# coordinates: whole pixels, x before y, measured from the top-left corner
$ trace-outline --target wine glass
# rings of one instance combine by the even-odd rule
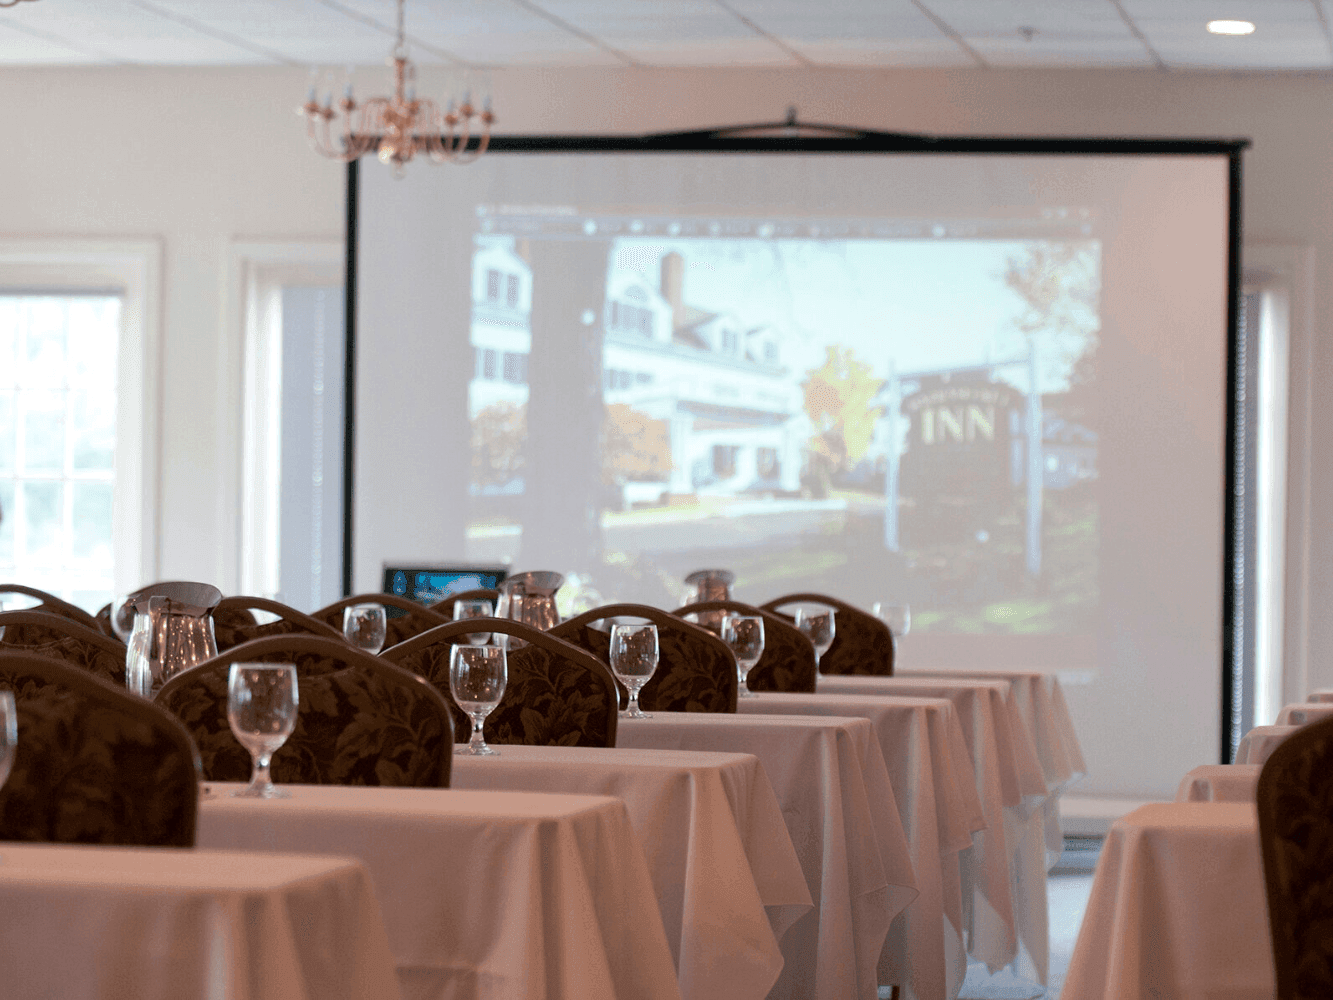
[[[453,608],[453,620],[457,621],[472,618],[485,618],[494,617],[495,613],[493,604],[490,600],[482,599],[462,599],[456,601]],[[468,633],[467,638],[468,643],[475,645],[486,645],[490,640],[490,633]]]
[[[909,605],[899,605],[876,602],[872,607],[872,612],[874,616],[886,624],[896,639],[907,634],[910,630],[911,619]]]
[[[0,691],[0,787],[3,787],[11,772],[15,758],[17,745],[17,714],[15,698],[11,690]]]
[[[822,656],[832,645],[835,635],[835,609],[824,605],[813,604],[798,606],[795,611],[794,622],[798,630],[808,638],[814,647],[817,669]]]
[[[377,603],[362,603],[349,606],[344,610],[343,621],[343,634],[348,643],[373,655],[378,654],[383,647],[386,638],[387,620],[385,607]]]
[[[739,697],[757,697],[756,693],[749,690],[747,684],[747,674],[758,662],[762,655],[765,641],[762,617],[758,616],[727,613],[722,622],[721,637],[731,650],[736,660],[739,678]]]
[[[629,691],[627,709],[621,713],[621,718],[651,718],[651,715],[642,712],[638,703],[639,691],[652,677],[658,664],[659,648],[657,627],[653,624],[617,624],[612,625],[609,652],[610,664],[613,672]]]
[[[498,755],[498,751],[488,746],[484,741],[483,722],[501,701],[507,682],[507,662],[506,651],[502,646],[480,645],[454,645],[450,654],[450,688],[453,698],[464,712],[472,718],[473,726],[470,741],[466,746],[455,749],[455,754],[480,756]]]
[[[237,740],[251,753],[253,764],[252,777],[248,786],[233,793],[236,797],[285,798],[290,794],[273,786],[269,772],[272,754],[281,748],[295,729],[299,701],[296,668],[292,664],[236,663],[230,667],[228,693],[228,722]]]

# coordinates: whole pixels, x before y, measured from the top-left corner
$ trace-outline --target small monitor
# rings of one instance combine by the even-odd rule
[[[507,574],[507,568],[494,566],[417,566],[384,564],[383,591],[406,597],[425,605],[433,604],[454,594],[476,589],[497,589]]]

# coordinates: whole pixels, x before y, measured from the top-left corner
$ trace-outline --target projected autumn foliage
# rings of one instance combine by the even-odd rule
[[[817,431],[810,439],[810,452],[827,462],[831,471],[842,471],[860,461],[866,454],[873,439],[876,421],[882,416],[883,407],[870,405],[885,383],[874,376],[869,363],[857,359],[852,348],[831,345],[826,347],[824,364],[808,373],[802,384],[804,391],[804,409]]]

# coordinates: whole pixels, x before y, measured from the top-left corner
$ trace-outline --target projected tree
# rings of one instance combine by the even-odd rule
[[[522,474],[524,463],[523,446],[527,436],[526,407],[502,401],[483,408],[471,421],[472,482],[479,486],[504,486]]]
[[[1009,258],[1003,276],[1004,284],[1024,301],[1025,309],[1013,324],[1025,341],[1038,345],[1043,362],[1042,371],[1043,391],[1057,391],[1093,381],[1098,328],[1099,268],[1099,245],[1093,242],[1041,242],[1030,243]]]
[[[824,365],[809,371],[801,384],[804,391],[804,410],[817,430],[809,442],[811,466],[817,480],[817,493],[826,490],[830,476],[846,471],[865,457],[873,438],[876,422],[882,415],[883,407],[871,404],[884,385],[884,380],[873,376],[870,364],[857,358],[852,348],[830,345],[826,347]]]
[[[602,465],[604,479],[609,482],[632,481],[667,481],[672,467],[669,427],[667,421],[654,419],[626,404],[607,404],[603,434],[603,454]]]

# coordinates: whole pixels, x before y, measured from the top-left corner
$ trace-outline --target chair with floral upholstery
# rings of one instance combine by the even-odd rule
[[[195,840],[199,773],[199,755],[187,732],[169,713],[72,665],[25,652],[0,652],[0,688],[14,690],[18,713],[18,743],[13,769],[0,794],[0,840],[119,845],[192,847]]]
[[[275,783],[448,787],[451,766],[453,735],[450,709],[437,690],[417,676],[336,639],[313,635],[289,634],[250,640],[172,677],[156,695],[155,702],[178,717],[198,744],[205,779],[219,781],[247,781],[251,773],[251,757],[231,733],[227,716],[230,665],[241,662],[294,663],[298,677],[298,713],[295,731],[273,757],[271,771]]]
[[[347,597],[313,613],[312,617],[323,622],[341,633],[343,625],[343,613],[346,608],[360,604],[380,604],[386,608],[386,635],[383,648],[394,646],[430,628],[449,623],[452,619],[408,598],[388,593],[371,593]]]
[[[31,653],[68,663],[121,687],[125,687],[126,647],[116,639],[108,638],[101,631],[86,627],[73,619],[38,611],[0,612],[0,626],[6,639],[0,650]],[[37,638],[34,642],[23,641],[29,637]]]
[[[213,613],[215,637],[219,653],[245,642],[278,635],[302,634],[342,640],[341,625],[337,628],[275,600],[250,596],[229,596],[218,603]],[[254,614],[255,610],[277,616],[276,620],[258,623]]]
[[[1260,772],[1255,795],[1277,987],[1276,1000],[1310,1000],[1333,997],[1333,874],[1333,717],[1300,728],[1274,749]]]
[[[752,691],[813,693],[816,688],[817,669],[814,651],[809,641],[788,619],[769,611],[740,602],[728,600],[716,600],[695,603],[676,609],[676,616],[697,615],[703,623],[705,615],[728,612],[761,617],[764,623],[764,649],[759,661],[747,674],[747,687]]]
[[[892,676],[894,667],[894,638],[888,626],[873,615],[841,600],[827,595],[808,593],[796,593],[777,598],[762,605],[763,609],[791,618],[780,610],[789,605],[803,603],[820,603],[836,609],[835,633],[833,643],[819,660],[819,672],[825,674],[844,674]]]
[[[619,709],[616,682],[604,664],[591,654],[549,634],[512,620],[478,618],[438,626],[383,652],[381,657],[419,674],[449,697],[450,650],[453,645],[467,642],[467,635],[483,632],[499,633],[523,640],[526,645],[507,653],[508,679],[502,701],[486,719],[483,732],[487,743],[614,747]],[[472,723],[455,704],[455,730],[460,741],[467,741]]]
[[[97,620],[86,611],[47,592],[20,584],[0,584],[0,602],[11,608],[15,608],[20,604],[29,605],[22,610],[39,612],[67,619],[90,629],[99,630]],[[12,645],[30,646],[59,639],[61,634],[50,631],[43,631],[40,624],[14,626],[0,639],[0,643]],[[40,603],[31,604],[34,599]]]
[[[498,609],[498,604],[500,597],[500,591],[493,589],[479,588],[453,594],[429,606],[429,610],[442,615],[448,620],[453,621],[454,607],[459,600],[485,600],[490,601],[493,609]]]
[[[592,609],[552,629],[550,633],[591,652],[609,668],[610,624],[604,630],[593,626],[620,618],[643,619],[658,626],[659,661],[655,674],[640,691],[639,704],[646,711],[686,711],[736,713],[739,688],[735,660],[729,648],[711,632],[672,614],[647,605],[620,603]]]

